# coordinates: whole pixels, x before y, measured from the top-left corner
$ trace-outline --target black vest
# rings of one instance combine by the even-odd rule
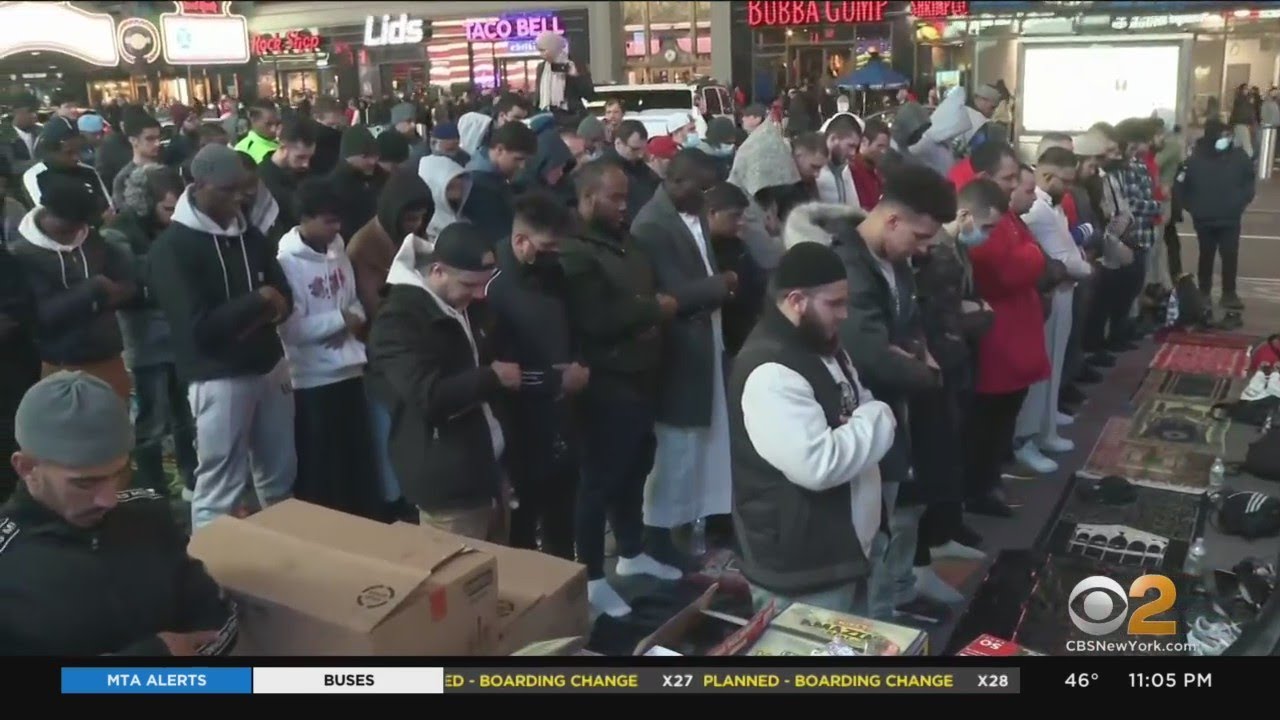
[[[849,483],[816,493],[793,483],[760,456],[747,436],[741,399],[747,379],[756,368],[767,363],[781,364],[808,380],[831,428],[840,427],[842,415],[848,414],[847,399],[820,356],[807,348],[795,327],[775,308],[769,306],[734,362],[729,385],[729,411],[733,489],[733,516],[741,548],[743,574],[754,584],[779,594],[792,596],[822,591],[866,576],[870,568],[853,526]]]

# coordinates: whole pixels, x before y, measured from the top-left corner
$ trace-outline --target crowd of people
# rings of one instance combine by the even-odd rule
[[[120,513],[150,517],[171,493],[163,459],[171,445],[193,527],[293,497],[383,522],[409,519],[457,534],[575,558],[587,567],[590,606],[615,617],[631,611],[606,574],[606,534],[612,531],[617,574],[676,579],[697,567],[700,540],[736,549],[757,601],[803,602],[881,619],[943,616],[962,597],[929,569],[935,557],[981,557],[983,540],[963,515],[1013,516],[1005,477],[1053,473],[1082,391],[1157,322],[1142,300],[1167,294],[1181,270],[1176,220],[1189,211],[1200,239],[1200,290],[1212,288],[1214,251],[1222,256],[1222,308],[1242,309],[1234,282],[1240,218],[1253,195],[1253,173],[1228,124],[1210,122],[1184,164],[1180,128],[1168,113],[1044,138],[1031,165],[983,125],[1001,94],[983,86],[972,108],[957,88],[929,115],[909,100],[891,127],[839,111],[814,132],[784,132],[763,106],[745,109],[741,130],[714,119],[701,139],[685,127],[656,138],[613,102],[599,119],[506,94],[485,115],[469,114],[420,138],[411,108],[392,107],[389,126],[376,136],[325,99],[283,121],[276,106],[254,104],[243,138],[195,120],[162,149],[155,117],[131,107],[97,151],[96,169],[83,161],[86,129],[75,119],[53,119],[40,131],[38,160],[21,178],[30,207],[0,253],[0,413],[15,418],[0,543],[0,575],[22,584],[56,554],[26,527],[63,527],[90,542],[134,542]],[[231,609],[196,565],[173,562],[177,539],[145,565],[162,574],[180,566],[201,606],[153,614],[170,653],[225,649]],[[4,642],[43,652],[116,652],[140,637],[135,624],[56,638],[13,612],[0,628]],[[576,71],[560,64],[561,81],[540,84],[561,99],[574,94]],[[129,146],[123,162],[103,164],[108,142]]]

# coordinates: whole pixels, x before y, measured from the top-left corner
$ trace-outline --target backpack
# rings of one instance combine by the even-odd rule
[[[1241,470],[1258,478],[1275,482],[1280,482],[1280,424],[1277,420],[1275,412],[1267,420],[1262,429],[1261,436],[1248,447],[1244,461],[1240,466]]]
[[[1198,288],[1195,278],[1187,272],[1174,281],[1174,288],[1169,294],[1165,314],[1165,325],[1172,327],[1195,327],[1209,324],[1212,319],[1212,308],[1206,302]]]

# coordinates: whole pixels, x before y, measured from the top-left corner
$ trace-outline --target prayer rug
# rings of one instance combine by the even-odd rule
[[[1227,418],[1217,419],[1211,416],[1212,405],[1173,399],[1157,398],[1142,404],[1130,420],[1129,442],[1142,445],[1168,446],[1180,449],[1192,449],[1219,456],[1225,453],[1224,440],[1231,421]]]
[[[1182,373],[1159,370],[1150,370],[1131,400],[1137,405],[1157,398],[1175,399],[1209,405],[1238,399],[1247,382],[1244,378]]]
[[[1245,377],[1249,363],[1249,352],[1247,348],[1228,348],[1198,345],[1164,344],[1158,350],[1149,365],[1151,369],[1193,374],[1203,374],[1230,377]]]
[[[1057,526],[1049,546],[1053,552],[1066,552],[1069,542],[1079,542],[1081,538],[1068,532],[1073,528],[1082,525],[1105,526],[1112,525],[1121,526],[1170,539],[1189,542],[1201,532],[1207,517],[1208,505],[1204,496],[1134,485],[1135,501],[1124,504],[1108,504],[1098,500],[1089,481],[1080,481],[1073,490],[1056,522]]]
[[[1259,341],[1258,337],[1241,333],[1222,331],[1213,331],[1193,332],[1179,329],[1161,330],[1155,334],[1155,341],[1166,344],[1196,345],[1227,348],[1248,349]]]
[[[1090,477],[1121,476],[1137,484],[1189,493],[1202,493],[1208,488],[1209,470],[1213,461],[1213,455],[1187,448],[1166,444],[1155,445],[1130,442],[1131,420],[1124,418],[1111,418],[1104,427],[1081,473]]]
[[[1083,612],[1092,593],[1109,592],[1099,589],[1084,592],[1073,600],[1072,593],[1079,583],[1089,577],[1103,575],[1112,579],[1127,591],[1139,577],[1150,572],[1147,568],[1118,566],[1095,559],[1069,555],[1051,555],[1036,575],[1036,583],[1024,606],[1024,611],[1012,640],[1020,645],[1038,650],[1050,655],[1065,655],[1068,641],[1114,640],[1118,649],[1110,653],[1093,651],[1088,654],[1164,656],[1182,655],[1152,642],[1131,646],[1127,623],[1121,622],[1116,629],[1104,635],[1089,634],[1077,627],[1073,613],[1088,623],[1091,618]],[[1185,639],[1185,621],[1179,609],[1174,608],[1146,619],[1150,621],[1175,621],[1177,633],[1166,638],[1167,642],[1182,645]],[[1107,617],[1095,620],[1105,622],[1124,609],[1114,607],[1115,598],[1111,598],[1113,610]]]

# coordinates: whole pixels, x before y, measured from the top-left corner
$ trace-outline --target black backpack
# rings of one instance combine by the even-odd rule
[[[1212,322],[1212,308],[1206,302],[1197,285],[1195,278],[1189,272],[1179,277],[1174,281],[1174,288],[1170,294],[1168,302],[1176,305],[1177,311],[1176,318],[1171,318],[1172,322],[1167,324],[1175,327],[1192,328],[1207,325]]]
[[[1244,461],[1240,466],[1241,470],[1258,478],[1275,482],[1280,482],[1280,422],[1277,417],[1277,413],[1272,413],[1262,428],[1261,436],[1248,447]]]

